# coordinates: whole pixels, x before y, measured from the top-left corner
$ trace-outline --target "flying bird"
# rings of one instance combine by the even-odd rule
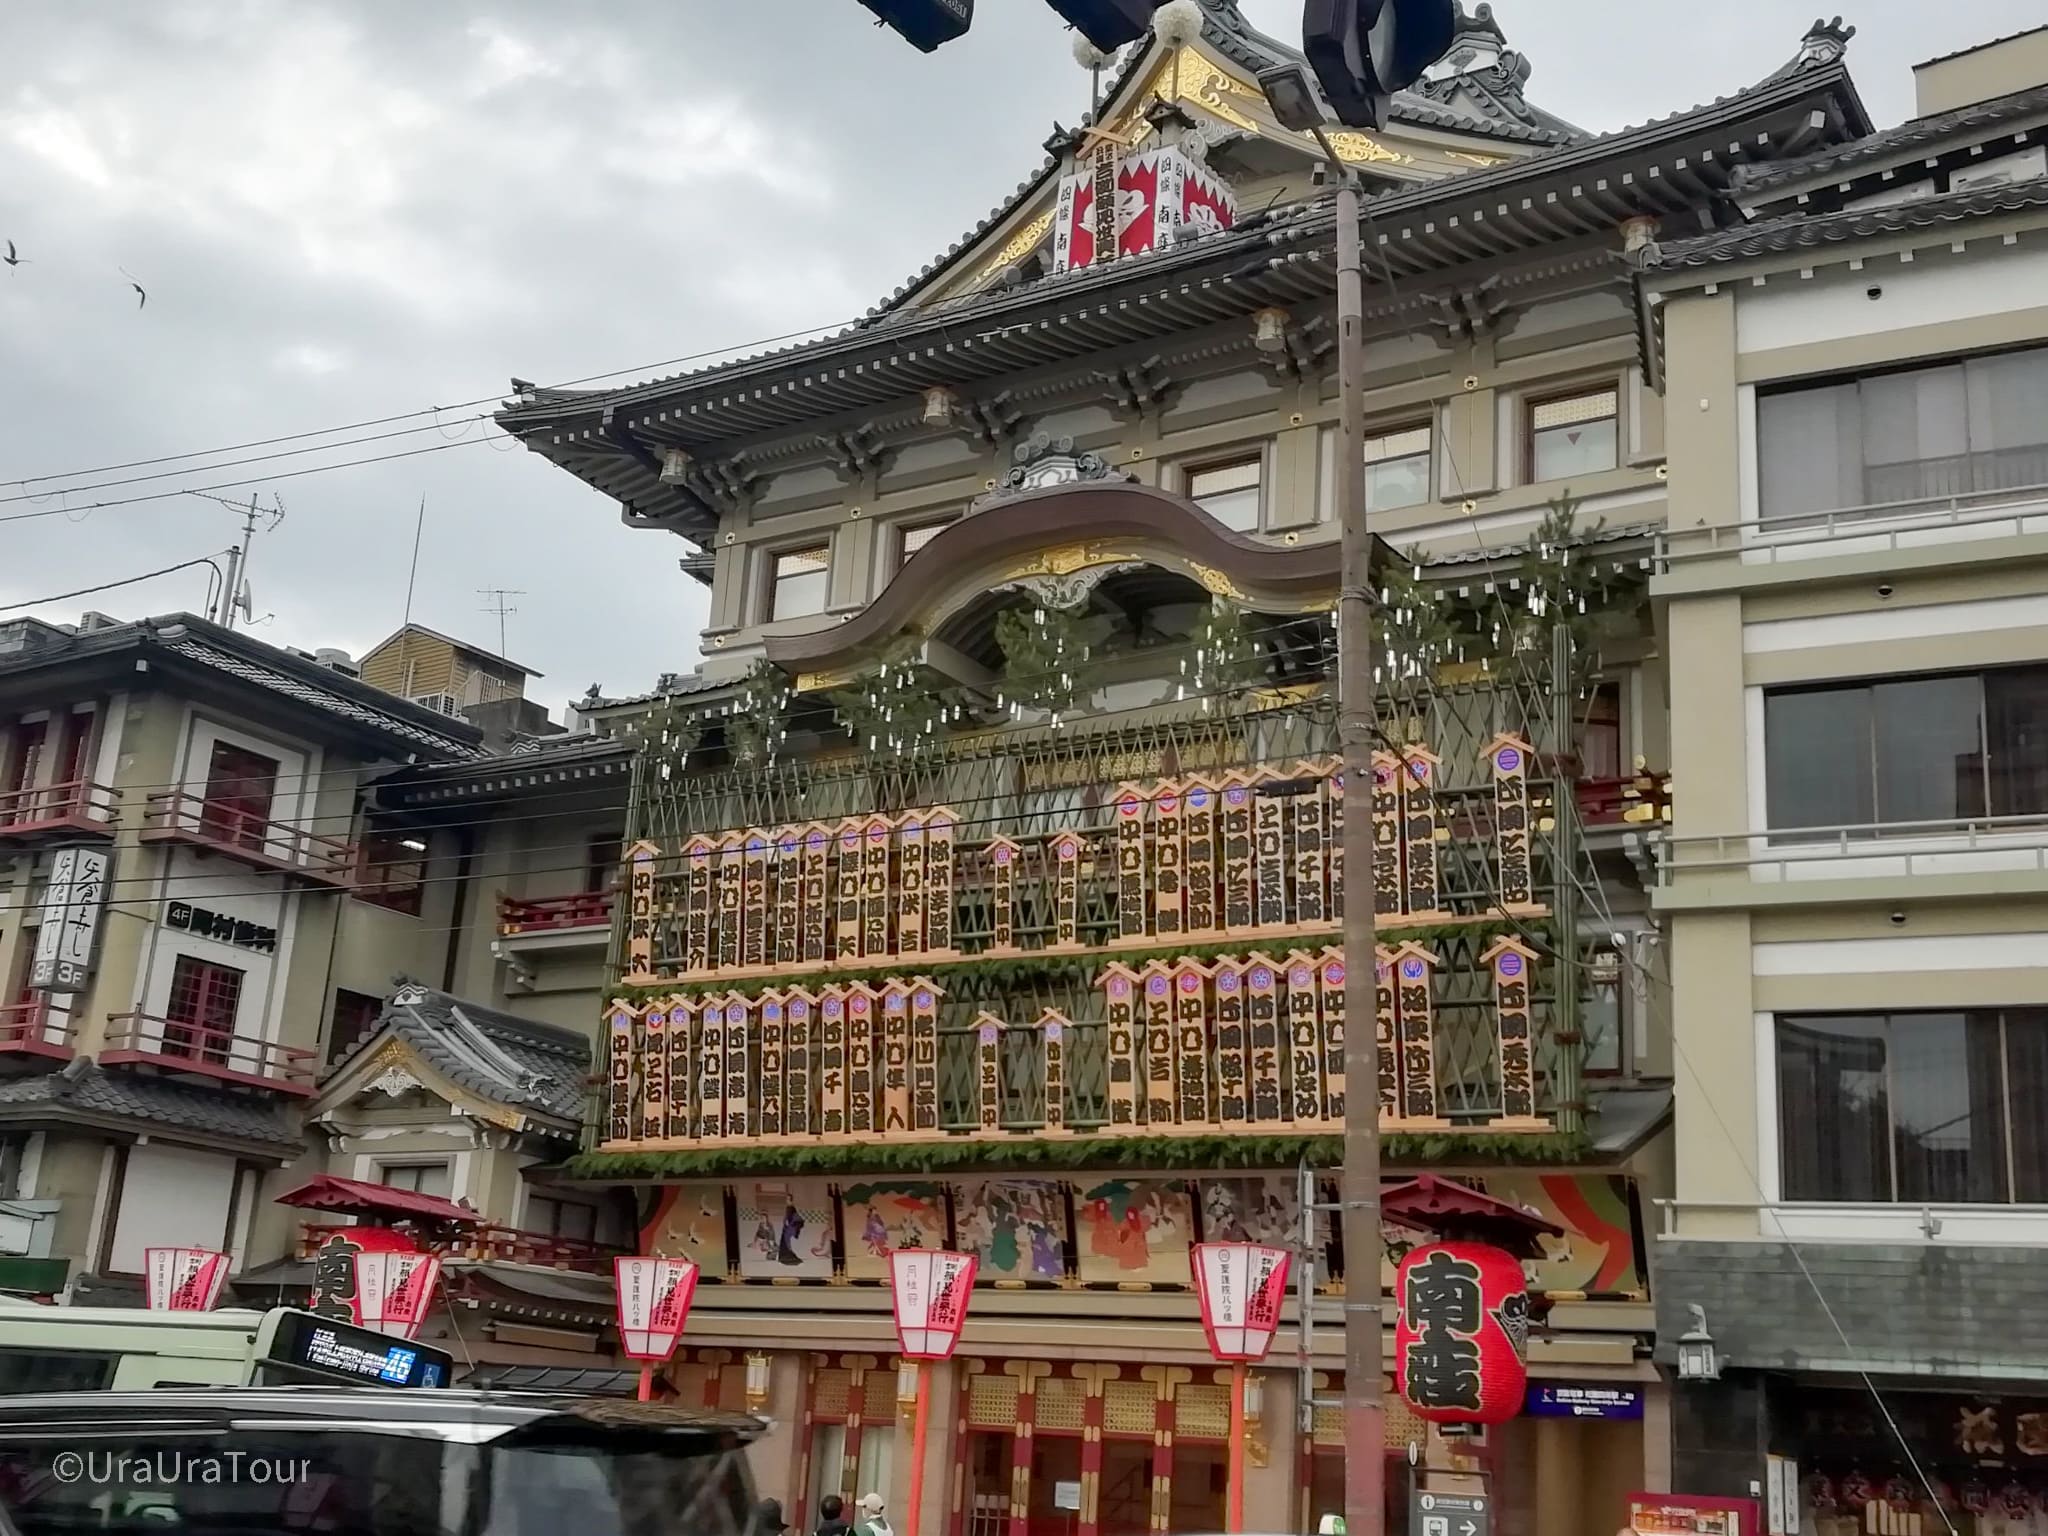
[[[147,302],[147,293],[142,287],[125,268],[120,268],[121,274],[128,279],[131,287],[138,294],[138,309],[145,307]]]
[[[29,263],[18,257],[14,243],[9,239],[6,243],[7,253],[3,263],[11,267]]]

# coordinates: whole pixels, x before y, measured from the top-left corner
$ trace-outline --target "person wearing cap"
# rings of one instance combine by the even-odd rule
[[[854,1527],[854,1536],[894,1536],[893,1531],[883,1512],[885,1507],[884,1499],[878,1493],[870,1491],[859,1500],[858,1505],[862,1517]]]

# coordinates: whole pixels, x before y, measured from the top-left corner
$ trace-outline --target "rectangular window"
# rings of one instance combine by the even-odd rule
[[[601,836],[588,839],[583,884],[584,893],[596,894],[610,889],[620,878],[620,869],[623,859],[623,843],[619,837]]]
[[[1529,477],[1532,483],[1556,481],[1611,470],[1617,466],[1619,445],[1618,388],[1608,388],[1530,402],[1528,409]]]
[[[377,997],[347,989],[337,989],[334,996],[327,1060],[330,1065],[340,1059],[374,1031],[383,1010],[382,1000]]]
[[[2048,348],[2036,348],[1793,388],[1758,397],[1759,499],[1764,520],[2048,486]]]
[[[47,720],[16,724],[12,729],[6,751],[5,788],[9,796],[15,796],[37,785],[48,725]]]
[[[1777,1065],[1783,1197],[1788,1200],[1864,1203],[2037,1203],[2044,1194],[2044,1140],[2034,1110],[2048,1048],[2048,1010],[1999,1010],[1780,1016],[1777,1022]]]
[[[2048,814],[2048,667],[2038,666],[1972,674],[1945,675],[1770,692],[1765,699],[1766,788],[1770,827],[1775,830],[1925,823],[1948,824],[1998,817]]]
[[[279,766],[277,760],[222,742],[215,742],[210,758],[201,819],[202,829],[213,837],[250,849],[261,849],[268,840]]]
[[[1365,450],[1368,507],[1377,512],[1425,504],[1433,495],[1431,428],[1427,424],[1367,438]]]
[[[1262,500],[1263,455],[1255,454],[1243,458],[1191,469],[1186,474],[1187,495],[1224,527],[1240,532],[1255,532],[1259,529]]]
[[[948,518],[943,520],[905,527],[900,531],[897,564],[899,568],[926,546],[957,519]]]
[[[597,1213],[595,1206],[531,1194],[527,1202],[525,1230],[575,1241],[592,1242],[596,1241]]]
[[[175,962],[166,1009],[163,1048],[165,1053],[226,1062],[234,1039],[239,1001],[246,972],[188,955],[178,955]]]
[[[451,1169],[447,1162],[379,1164],[377,1182],[392,1188],[444,1198],[449,1197],[451,1186]]]
[[[388,826],[379,827],[373,823],[363,836],[358,879],[353,896],[400,913],[417,916],[421,910],[428,851],[425,835],[416,829]]]
[[[816,615],[824,612],[828,603],[830,546],[821,545],[816,547],[784,552],[775,556],[770,597],[770,620],[779,620]]]

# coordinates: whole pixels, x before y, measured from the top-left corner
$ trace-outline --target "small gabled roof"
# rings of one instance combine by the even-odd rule
[[[534,678],[544,677],[541,673],[482,647],[415,622],[409,622],[364,653],[364,659],[399,641],[408,634],[420,635],[439,641],[464,654],[484,661],[500,668]]]
[[[519,1017],[420,986],[406,985],[391,995],[374,1029],[329,1071],[327,1081],[335,1081],[366,1055],[395,1040],[410,1048],[426,1066],[459,1088],[504,1109],[580,1126],[585,1106],[585,1083],[591,1060],[589,1041],[577,1031]]]
[[[2011,124],[2048,116],[2048,84],[1909,121],[1849,143],[1802,158],[1772,164],[1764,163],[1745,165],[1737,173],[1732,187],[1739,196],[1769,201],[1757,195],[1816,181],[1844,181],[1878,168],[1884,161],[1912,156],[1917,150],[1947,147],[1950,139],[1965,142]]]
[[[128,1070],[111,1071],[81,1057],[61,1071],[0,1082],[0,1126],[17,1126],[53,1120],[94,1122],[128,1134],[178,1137],[180,1131],[195,1141],[228,1146],[282,1162],[303,1149],[306,1143],[291,1111],[275,1098],[233,1092]]]

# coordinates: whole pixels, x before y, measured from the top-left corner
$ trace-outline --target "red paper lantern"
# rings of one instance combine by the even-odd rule
[[[1494,1424],[1513,1419],[1522,1409],[1527,1377],[1523,1357],[1528,1325],[1528,1301],[1521,1264],[1505,1250],[1475,1242],[1444,1242],[1413,1249],[1400,1262],[1395,1283],[1397,1384],[1401,1396],[1423,1420],[1451,1424]]]

